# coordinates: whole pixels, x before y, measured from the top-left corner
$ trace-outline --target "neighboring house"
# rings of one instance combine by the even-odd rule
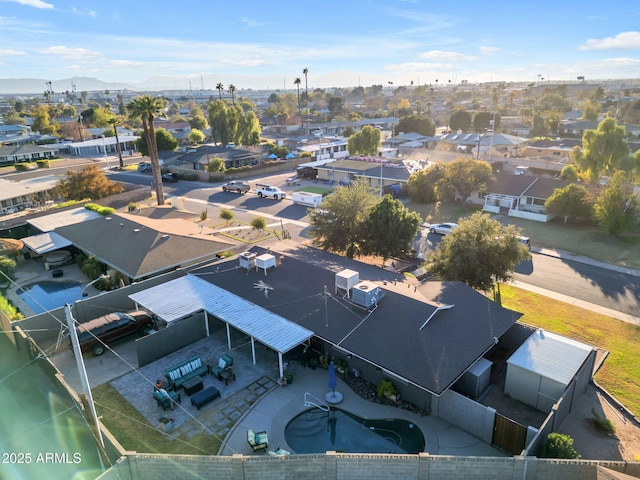
[[[297,156],[300,156],[304,153],[310,153],[314,160],[339,159],[348,157],[349,153],[347,147],[348,141],[346,138],[338,137],[330,137],[318,136],[318,142],[313,144],[304,144],[297,147]]]
[[[453,151],[458,150],[462,147],[478,156],[478,148],[480,157],[483,158],[488,155],[505,157],[506,158],[518,156],[523,148],[527,145],[528,139],[512,135],[504,134],[483,133],[455,134],[452,133],[443,135],[439,137],[440,148]]]
[[[405,185],[410,176],[410,172],[403,162],[398,163],[375,157],[351,157],[347,159],[338,160],[323,164],[316,164],[315,168],[318,170],[318,179],[326,182],[343,185],[347,185],[355,182],[359,180],[364,180],[376,189],[394,184]]]
[[[136,150],[135,142],[140,137],[136,136],[119,136],[117,142],[115,136],[109,137],[102,137],[102,133],[99,138],[78,142],[67,143],[63,144],[60,150],[67,150],[72,156],[91,157],[96,157],[102,155],[109,155],[113,156],[118,154],[117,147],[119,141],[121,151],[123,155],[128,156],[132,155]]]
[[[54,198],[52,191],[60,181],[60,177],[52,175],[49,176],[32,178],[16,182],[4,179],[0,179],[0,215],[16,213],[27,208],[32,208],[43,204],[50,201]]]
[[[544,222],[551,220],[554,216],[546,213],[543,205],[556,188],[565,188],[570,182],[558,179],[524,175],[518,175],[496,172],[487,184],[485,192],[474,191],[470,197],[470,202],[479,205],[483,205],[483,211],[506,214],[511,216]]]
[[[574,121],[562,121],[558,129],[558,134],[561,136],[567,135],[568,136],[579,137],[581,138],[586,130],[596,130],[600,122],[596,121],[591,121],[578,120]]]
[[[30,134],[31,130],[30,126],[26,125],[8,125],[0,124],[0,138],[3,138],[4,143],[4,137],[17,136],[21,135]]]
[[[521,149],[520,155],[524,157],[540,157],[549,156],[555,159],[556,162],[567,163],[571,152],[574,146],[582,146],[581,140],[573,139],[562,139],[560,140],[537,140]]]
[[[75,247],[89,256],[93,256],[132,281],[136,281],[187,266],[204,262],[213,259],[222,252],[230,248],[231,244],[212,239],[211,235],[200,234],[201,228],[193,222],[184,220],[195,215],[168,208],[142,210],[136,215],[116,213],[109,216],[56,228],[54,232],[67,240]]]
[[[13,165],[22,162],[29,162],[51,158],[56,156],[57,152],[56,148],[50,145],[14,144],[16,145],[0,146],[0,165]]]

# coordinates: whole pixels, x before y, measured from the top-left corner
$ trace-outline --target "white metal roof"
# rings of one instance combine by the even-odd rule
[[[12,181],[4,179],[0,179],[0,200],[6,200],[15,198],[20,196],[24,196],[50,190],[56,186],[60,180],[60,177],[53,175],[38,177],[17,181]]]
[[[71,242],[65,238],[54,232],[47,232],[45,233],[31,236],[21,239],[27,247],[37,254],[43,254],[49,252],[71,245]]]
[[[507,364],[513,364],[522,368],[558,382],[567,386],[592,350],[592,346],[543,330],[538,329],[520,346],[508,360]]]
[[[278,352],[285,353],[313,336],[313,332],[200,278],[193,275],[188,275],[128,296],[142,307],[169,323],[178,320],[200,311],[205,311],[258,340],[260,342]]]
[[[55,230],[56,228],[79,223],[84,221],[91,220],[101,217],[101,215],[94,211],[82,207],[77,208],[51,214],[27,220],[28,223],[42,232],[47,232]]]

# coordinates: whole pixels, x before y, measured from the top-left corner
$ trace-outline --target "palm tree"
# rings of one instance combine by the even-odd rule
[[[300,93],[300,86],[301,80],[298,76],[296,79],[295,77],[294,84],[296,85],[297,89],[297,95],[298,109],[300,121],[300,126],[301,132],[303,128],[303,124],[301,112]]]
[[[307,116],[309,114],[308,107],[309,103],[308,90],[308,79],[307,74],[308,76],[308,68],[305,67],[303,70],[303,74],[305,77],[305,100],[306,112]]]
[[[224,85],[221,83],[217,83],[216,88],[219,92],[219,99],[222,100],[222,92],[224,89]]]
[[[228,88],[228,90],[231,95],[232,99],[232,103],[235,104],[235,100],[234,93],[235,92],[236,88],[233,84],[230,84]]]
[[[155,134],[154,118],[163,111],[163,104],[161,100],[148,95],[144,95],[133,99],[128,106],[131,118],[136,119],[140,119],[142,122],[150,157],[158,205],[164,205],[164,195]]]
[[[119,143],[119,138],[118,133],[117,126],[121,124],[120,120],[116,117],[114,117],[109,120],[109,122],[113,127],[116,140],[116,146],[118,154],[119,160],[119,165],[120,169],[124,169],[124,166],[122,154],[121,147]]]

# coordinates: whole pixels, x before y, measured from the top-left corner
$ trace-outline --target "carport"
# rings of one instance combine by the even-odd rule
[[[231,326],[251,337],[252,362],[256,365],[255,340],[278,353],[280,378],[284,375],[283,354],[313,337],[313,332],[194,275],[186,275],[172,281],[129,295],[129,298],[135,302],[137,308],[141,307],[155,315],[169,324],[176,322],[195,313],[204,312],[207,336],[209,337],[208,316],[212,315],[225,323],[229,350],[231,348]]]

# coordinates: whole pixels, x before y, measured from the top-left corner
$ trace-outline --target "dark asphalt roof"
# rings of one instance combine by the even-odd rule
[[[502,308],[460,282],[430,282],[417,288],[410,284],[404,293],[404,287],[394,286],[394,280],[402,281],[402,276],[373,266],[352,261],[314,249],[303,247],[284,256],[273,254],[281,258],[281,264],[267,271],[267,275],[261,270],[248,272],[240,267],[236,258],[191,272],[206,280],[311,330],[319,337],[350,352],[354,355],[397,375],[439,396],[494,344],[494,337],[500,338],[516,321],[521,314]],[[359,279],[375,282],[384,294],[377,309],[370,313],[365,309],[351,305],[335,289],[335,273],[347,268],[359,272]],[[439,311],[421,331],[420,328],[441,304],[456,305],[451,309]],[[267,297],[253,285],[261,280],[272,287]],[[259,255],[266,252],[261,247],[250,249]],[[325,287],[329,295],[326,302],[323,294]]]
[[[229,244],[215,241],[175,234],[169,234],[133,220],[124,215],[113,214],[108,217],[104,217],[59,228],[54,231],[67,239],[75,246],[89,255],[93,255],[101,261],[132,279],[139,279],[184,266],[211,260],[216,254],[229,248]],[[167,209],[167,215],[173,218],[180,213]],[[154,218],[155,214],[151,213],[148,218]]]

